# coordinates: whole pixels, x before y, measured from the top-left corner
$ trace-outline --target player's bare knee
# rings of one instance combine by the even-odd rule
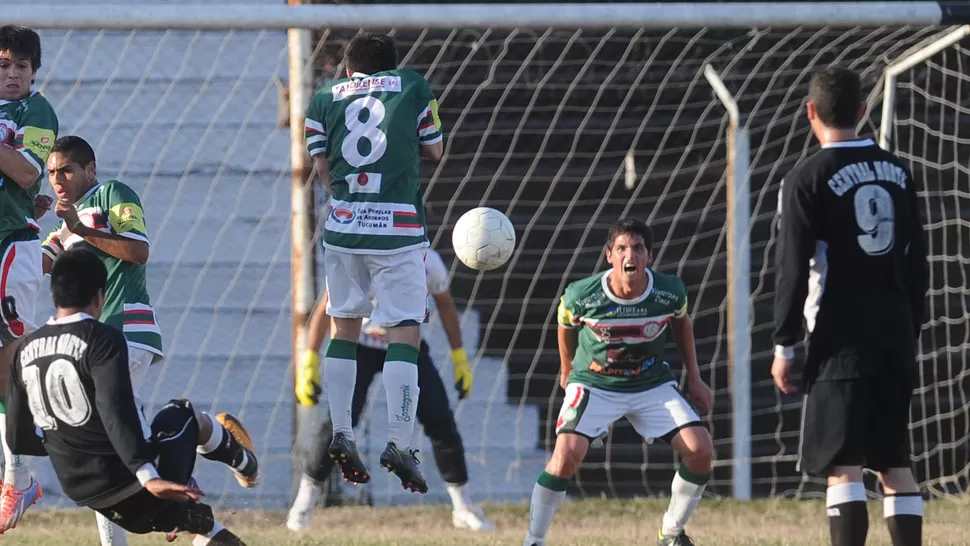
[[[911,469],[906,467],[891,468],[884,472],[879,473],[879,477],[886,495],[901,494],[910,494],[919,492],[919,486]]]
[[[416,347],[420,347],[420,326],[414,321],[407,321],[407,324],[401,324],[387,328],[387,339],[389,343],[396,343],[407,344]]]
[[[355,342],[359,339],[361,327],[361,319],[357,318],[342,318],[332,317],[332,338],[342,340]]]
[[[547,472],[560,478],[568,479],[574,476],[585,457],[589,444],[589,440],[585,437],[577,434],[565,433],[558,436],[554,452],[546,468]]]
[[[861,466],[835,466],[829,470],[827,481],[827,485],[831,486],[844,483],[854,483],[863,481],[863,474]]]
[[[679,453],[688,469],[692,472],[704,474],[711,471],[714,457],[714,451],[712,439],[706,428],[702,426],[690,426],[680,430],[674,437],[671,443],[675,450]]]

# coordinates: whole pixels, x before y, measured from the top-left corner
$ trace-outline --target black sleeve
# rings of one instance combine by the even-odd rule
[[[88,351],[84,358],[89,367],[95,391],[95,403],[109,440],[122,461],[134,474],[144,465],[153,463],[155,456],[155,449],[146,439],[142,424],[143,420],[137,408],[130,379],[127,344],[121,332],[104,327],[98,331],[95,346]]]
[[[816,196],[815,181],[803,171],[799,170],[783,182],[779,197],[779,228],[777,236],[774,311],[775,326],[773,340],[775,345],[790,348],[799,341],[803,322],[803,309],[808,290],[810,260],[814,254],[816,241]]]
[[[919,209],[919,201],[915,181],[911,173],[907,170],[910,181],[910,198],[912,234],[904,257],[905,263],[904,269],[906,274],[915,338],[919,339],[926,312],[926,293],[929,281],[929,269],[927,259],[927,251],[923,226]]]
[[[13,357],[7,381],[6,402],[6,441],[12,453],[16,455],[47,456],[46,449],[41,438],[37,432],[30,409],[28,397],[23,383],[20,379],[19,368],[20,348],[18,348]]]

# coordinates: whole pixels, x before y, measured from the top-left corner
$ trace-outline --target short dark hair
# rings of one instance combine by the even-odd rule
[[[641,237],[648,252],[652,252],[653,238],[652,231],[646,223],[640,220],[634,219],[622,219],[612,226],[609,232],[607,242],[607,248],[612,249],[616,238],[621,235],[637,235]]]
[[[56,308],[73,309],[78,309],[87,307],[94,301],[100,291],[105,291],[107,279],[107,270],[105,266],[95,253],[87,249],[81,248],[75,248],[64,251],[54,260],[50,273],[50,283],[53,302]]]
[[[345,52],[345,65],[352,72],[360,72],[368,75],[396,69],[398,65],[397,49],[394,40],[387,35],[372,33],[361,33],[354,37],[349,44]]]
[[[28,59],[31,64],[31,69],[36,72],[41,66],[41,43],[39,35],[33,30],[26,27],[14,25],[0,26],[0,51],[11,51],[15,57]]]
[[[67,135],[56,140],[50,152],[67,154],[71,162],[76,163],[84,167],[95,161],[95,153],[90,144],[80,137],[72,135]]]
[[[862,101],[861,81],[857,73],[848,69],[833,66],[815,70],[810,81],[808,98],[815,106],[819,118],[823,124],[834,129],[855,129],[860,105]]]

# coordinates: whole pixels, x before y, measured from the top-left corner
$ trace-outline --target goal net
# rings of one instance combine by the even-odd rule
[[[604,268],[602,249],[608,225],[627,215],[647,220],[654,230],[657,270],[682,276],[688,286],[702,375],[715,391],[715,409],[707,419],[718,454],[710,493],[731,495],[731,384],[727,364],[726,202],[727,116],[702,74],[708,62],[724,79],[751,134],[752,471],[754,495],[809,494],[818,486],[795,471],[800,399],[779,395],[770,381],[774,228],[777,189],[787,170],[816,147],[803,114],[804,91],[812,68],[837,61],[862,72],[872,108],[862,131],[872,135],[878,127],[882,72],[886,65],[947,29],[886,27],[845,30],[772,29],[728,30],[711,28],[666,30],[430,28],[395,32],[403,64],[424,74],[437,92],[446,133],[446,157],[423,172],[433,245],[450,265],[452,290],[462,316],[464,339],[475,369],[475,387],[468,401],[454,400],[447,343],[435,317],[429,344],[450,393],[467,453],[472,497],[489,502],[526,499],[549,454],[559,402],[554,306],[567,283]],[[236,412],[253,434],[262,465],[262,486],[242,492],[229,474],[200,459],[197,478],[213,503],[250,508],[283,508],[292,494],[293,444],[305,445],[296,433],[290,362],[290,191],[289,130],[282,125],[289,58],[284,31],[84,31],[43,31],[44,65],[36,84],[58,110],[63,134],[79,134],[96,147],[100,180],[119,179],[137,189],[144,202],[152,244],[148,282],[163,333],[167,359],[153,368],[139,395],[155,410],[172,397],[189,397],[200,408]],[[922,185],[932,256],[931,315],[923,334],[920,388],[914,402],[913,440],[920,480],[941,490],[966,490],[968,474],[967,259],[968,144],[959,132],[970,102],[966,48],[957,46],[900,76],[895,146],[911,162]],[[589,455],[570,491],[580,496],[666,494],[677,460],[663,441],[644,444],[624,420]],[[450,246],[450,229],[465,210],[482,205],[503,210],[517,227],[518,249],[506,268],[478,274],[457,263]],[[420,426],[414,435],[433,493],[418,499],[380,473],[364,491],[374,503],[437,502],[447,499]],[[357,29],[331,29],[314,33],[315,88],[342,74],[341,51]],[[380,381],[372,389],[359,444],[372,469],[387,438]],[[57,498],[56,479],[46,473],[45,497]],[[667,359],[679,370],[679,356],[671,344]]]

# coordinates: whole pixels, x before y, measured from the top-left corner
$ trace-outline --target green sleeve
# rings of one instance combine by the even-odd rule
[[[686,287],[682,280],[678,278],[677,281],[677,288],[676,293],[677,297],[674,303],[674,316],[678,318],[685,316],[687,314],[688,300],[688,296]]]
[[[312,98],[307,110],[305,118],[305,129],[304,134],[306,147],[311,157],[327,152],[327,133],[324,125],[326,97],[328,95],[322,91],[315,94]]]
[[[42,252],[51,258],[53,261],[64,249],[62,239],[64,230],[64,223],[63,220],[58,222],[42,243]]]
[[[571,329],[579,326],[582,318],[581,310],[577,304],[575,292],[570,285],[565,291],[560,300],[557,313],[558,325]]]
[[[136,192],[121,182],[113,181],[107,184],[106,206],[108,222],[115,234],[149,243],[144,212],[140,199]]]
[[[58,120],[53,108],[47,100],[40,96],[36,96],[28,102],[28,106],[19,124],[19,128],[15,136],[14,148],[22,154],[37,169],[39,173],[43,173],[44,167],[56,139],[59,128]]]
[[[439,110],[438,103],[429,83],[420,75],[416,75],[417,83],[420,87],[420,91],[418,95],[420,101],[419,106],[421,110],[417,120],[417,128],[420,144],[425,145],[431,145],[441,141],[443,138],[443,133],[442,124],[439,115]]]

